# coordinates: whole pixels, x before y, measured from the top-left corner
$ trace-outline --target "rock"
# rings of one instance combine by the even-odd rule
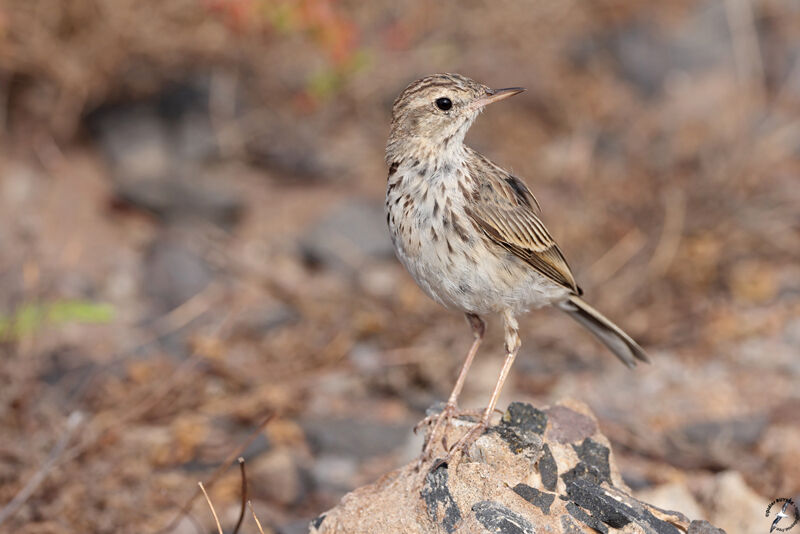
[[[340,495],[348,489],[353,487],[355,478],[358,471],[358,462],[354,458],[341,455],[327,455],[323,454],[316,457],[313,465],[311,469],[311,476],[315,489],[325,492]]]
[[[169,532],[172,534],[197,534],[198,531],[197,520],[188,516],[182,516],[176,523]]]
[[[322,116],[315,117],[307,115],[301,121],[296,114],[270,110],[262,110],[262,116],[258,124],[253,127],[244,143],[244,149],[250,163],[267,169],[285,180],[308,182],[320,180],[342,179],[352,173],[347,162],[349,153],[342,150],[338,141],[342,136],[341,129],[334,132],[330,131],[330,120]]]
[[[145,256],[144,273],[142,282],[144,293],[152,299],[160,310],[165,311],[171,310],[180,305],[204,289],[211,281],[213,277],[211,268],[202,256],[188,247],[182,239],[170,232],[164,232],[157,237],[150,247]]]
[[[535,534],[535,528],[528,520],[501,504],[491,501],[480,501],[472,506],[472,510],[476,519],[484,528],[490,532],[500,532],[510,534]]]
[[[573,59],[582,64],[598,50],[605,50],[614,57],[619,75],[630,83],[646,96],[654,96],[660,93],[669,77],[679,72],[696,76],[705,75],[721,69],[732,74],[734,67],[730,32],[726,15],[724,0],[707,0],[697,4],[694,10],[672,30],[658,26],[651,19],[639,18],[615,29],[610,33],[596,37],[584,38],[573,47]]]
[[[404,444],[411,430],[407,426],[398,424],[388,424],[383,422],[361,419],[337,417],[325,418],[312,417],[301,420],[300,425],[303,429],[313,450],[318,453],[339,455],[362,459],[373,456],[390,453]]]
[[[236,318],[232,326],[232,336],[248,339],[259,340],[275,329],[280,327],[297,321],[300,317],[298,311],[291,307],[277,302],[264,304],[264,305],[254,309],[245,311],[242,315]]]
[[[619,75],[634,86],[645,95],[650,96],[659,92],[669,71],[670,56],[664,41],[664,37],[652,23],[645,21],[635,21],[625,26],[612,35],[608,37],[608,48],[615,60]]]
[[[671,58],[670,67],[676,70],[693,73],[702,73],[716,69],[724,69],[732,72],[734,68],[733,45],[728,16],[726,9],[725,0],[706,0],[696,3],[694,8],[683,22],[677,26],[676,30],[670,33],[668,44]]]
[[[653,487],[637,492],[637,498],[643,501],[651,503],[661,508],[679,510],[689,517],[700,518],[706,516],[695,498],[683,483],[672,482]]]
[[[764,515],[769,502],[758,495],[747,485],[740,473],[733,471],[726,471],[716,475],[701,491],[705,506],[710,512],[709,518],[711,522],[723,528],[728,532],[743,533],[768,531],[770,522]]]
[[[725,420],[711,421],[704,421],[684,426],[679,432],[685,440],[692,444],[707,446],[712,441],[723,441],[731,446],[746,448],[752,447],[758,443],[768,423],[766,416],[762,414],[756,414],[752,416]]]
[[[309,527],[312,534],[376,532],[401,532],[413,534],[444,532],[449,534],[486,533],[525,534],[543,532],[557,533],[614,532],[662,534],[688,532],[692,524],[684,514],[664,510],[633,498],[621,478],[606,438],[598,430],[597,422],[585,406],[573,401],[566,401],[549,408],[539,409],[527,404],[512,403],[500,423],[491,427],[471,446],[467,454],[448,464],[436,465],[436,457],[444,455],[444,449],[439,444],[432,460],[424,462],[418,472],[415,468],[416,461],[384,476],[373,484],[360,488],[345,496],[336,507],[317,518]],[[447,432],[446,441],[451,444],[474,423],[456,418]],[[704,532],[704,525],[696,521],[693,531]]]
[[[115,174],[123,174],[127,176],[152,176],[166,172],[173,162],[179,160],[203,161],[217,154],[218,150],[215,132],[212,125],[209,112],[209,79],[199,76],[168,85],[151,97],[106,103],[87,114],[85,121],[89,130],[98,141]]]
[[[765,414],[755,414],[750,416],[724,420],[695,422],[669,432],[665,436],[667,442],[666,447],[671,457],[676,459],[679,464],[687,468],[725,468],[735,465],[736,460],[743,451],[752,449],[758,444],[768,424],[768,420]]]
[[[382,203],[361,200],[348,202],[321,219],[301,240],[300,244],[302,253],[308,262],[331,268],[337,268],[353,274],[368,260],[393,258],[394,250],[386,226],[384,209]]]
[[[788,497],[797,491],[797,482],[800,478],[800,465],[797,461],[797,446],[787,447],[787,444],[800,444],[800,427],[796,423],[791,424],[773,424],[767,431],[758,446],[758,455],[765,460],[767,470],[773,475],[771,477],[774,495]],[[794,407],[795,414],[800,415],[798,408]]]
[[[309,520],[305,519],[300,519],[302,520],[297,520],[278,526],[277,531],[278,534],[305,534],[308,530]]]
[[[167,88],[153,97],[136,101],[107,104],[89,114],[86,121],[109,163],[117,199],[127,204],[154,214],[162,219],[173,219],[189,216],[202,218],[228,227],[238,221],[244,208],[241,198],[222,184],[205,175],[206,161],[218,154],[216,135],[209,115],[208,102],[208,82],[203,79],[185,81]]]
[[[276,448],[255,460],[249,468],[249,476],[254,498],[264,498],[283,506],[290,506],[301,502],[307,491],[307,484],[296,460],[288,448]]]
[[[383,369],[384,365],[381,359],[379,347],[369,342],[357,342],[348,354],[348,359],[360,376],[363,376],[372,378],[378,376]]]
[[[170,168],[172,157],[170,151],[169,132],[154,105],[146,102],[138,102],[105,107],[90,114],[87,121],[111,167],[112,173],[116,176],[137,177],[150,177],[165,174]]]
[[[800,360],[797,356],[797,348],[800,344],[800,319],[788,320],[783,330],[784,336],[754,336],[743,341],[735,347],[731,354],[732,358],[756,372],[777,372],[800,377]],[[764,358],[763,354],[769,354],[770,358]]]
[[[182,159],[202,162],[217,155],[218,149],[216,134],[209,115],[202,108],[183,113],[171,130],[174,137],[173,143],[176,147],[178,157]]]
[[[83,352],[69,345],[57,347],[42,356],[42,361],[38,376],[40,380],[50,385],[57,385],[66,400],[75,394],[84,384],[86,379],[94,373],[98,372],[98,365]]]
[[[703,520],[695,520],[691,522],[689,527],[688,534],[725,534],[725,531],[719,528],[715,527],[707,521]]]
[[[245,148],[248,158],[252,164],[285,174],[287,178],[304,181],[323,180],[336,174],[327,160],[316,148],[324,146],[322,141],[315,136],[302,134],[294,127],[272,127],[247,141]]]
[[[185,219],[202,219],[226,228],[234,226],[240,219],[244,212],[245,207],[244,202],[238,194],[220,185],[213,178],[194,175],[188,169],[182,174],[159,174],[149,178],[118,177],[115,184],[115,195],[119,201],[152,214],[164,221],[171,221]]]
[[[377,298],[390,299],[395,299],[398,285],[398,270],[395,265],[387,263],[376,263],[368,266],[359,272],[359,285],[369,295]]]

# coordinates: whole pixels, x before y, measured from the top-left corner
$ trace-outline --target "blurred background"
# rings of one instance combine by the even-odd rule
[[[545,405],[570,396],[588,403],[611,441],[626,482],[642,497],[736,532],[763,532],[768,502],[800,493],[800,4],[797,0],[557,1],[362,2],[338,0],[2,0],[0,15],[0,530],[11,532],[210,532],[213,522],[195,484],[203,479],[227,530],[239,514],[240,480],[233,458],[245,456],[255,510],[268,532],[295,534],[352,489],[415,457],[422,441],[410,431],[428,406],[447,397],[472,337],[463,319],[428,300],[394,258],[382,213],[387,171],[383,156],[393,98],[412,80],[437,71],[460,72],[493,87],[526,86],[529,91],[482,114],[466,142],[527,181],[544,207],[544,219],[561,245],[589,299],[648,348],[654,363],[631,372],[565,316],[550,310],[534,311],[521,320],[523,346],[499,406],[518,399]],[[486,403],[502,362],[502,331],[491,317],[488,335],[467,382],[461,406],[478,409]]]

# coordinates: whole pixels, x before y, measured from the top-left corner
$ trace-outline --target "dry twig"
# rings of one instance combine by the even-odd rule
[[[240,456],[238,460],[240,468],[242,486],[241,495],[241,502],[240,515],[232,534],[237,534],[240,528],[244,518],[246,509],[246,503],[248,502],[247,495],[247,483],[244,458]]]

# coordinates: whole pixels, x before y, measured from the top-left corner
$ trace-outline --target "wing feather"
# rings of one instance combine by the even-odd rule
[[[525,261],[537,270],[555,282],[573,290],[577,295],[581,293],[563,254],[537,214],[538,204],[530,191],[523,182],[474,152],[474,157],[470,159],[472,178],[477,185],[467,212],[473,223],[485,233],[492,241]]]

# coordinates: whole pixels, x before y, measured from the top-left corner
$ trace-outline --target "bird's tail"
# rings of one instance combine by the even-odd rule
[[[575,294],[567,300],[560,303],[559,307],[579,323],[585,327],[605,345],[626,365],[631,368],[635,366],[637,360],[650,363],[650,359],[643,349],[627,334],[603,315]]]

